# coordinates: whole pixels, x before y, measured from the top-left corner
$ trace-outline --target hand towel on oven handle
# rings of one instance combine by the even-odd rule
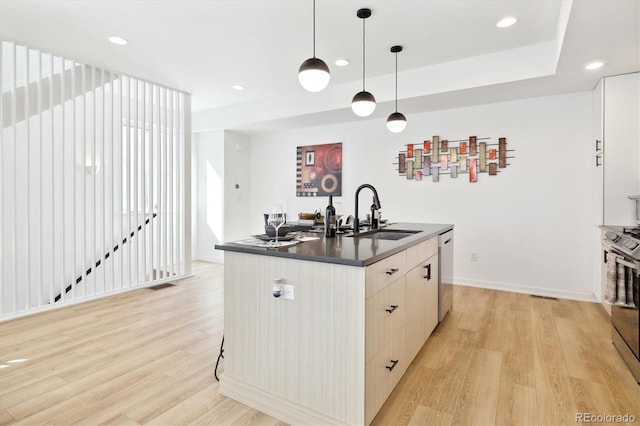
[[[628,307],[633,308],[637,307],[637,301],[636,299],[638,295],[634,294],[634,285],[637,285],[638,278],[632,269],[619,262],[623,257],[608,251],[607,262],[607,278],[604,299],[608,303],[623,307]]]

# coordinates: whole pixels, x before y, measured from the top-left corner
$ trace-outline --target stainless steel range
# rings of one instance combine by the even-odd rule
[[[616,295],[611,301],[612,341],[633,373],[636,380],[640,385],[640,246],[640,227],[620,227],[602,226],[605,231],[603,239],[603,253],[609,280],[613,278],[617,285]]]

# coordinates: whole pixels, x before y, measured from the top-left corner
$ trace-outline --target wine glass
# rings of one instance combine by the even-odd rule
[[[275,242],[278,243],[278,237],[279,229],[285,222],[285,216],[282,204],[275,204],[271,206],[271,207],[268,219],[268,224],[275,228]]]

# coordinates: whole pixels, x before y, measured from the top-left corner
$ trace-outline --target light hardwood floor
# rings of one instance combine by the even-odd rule
[[[167,425],[190,424],[282,424],[276,420],[220,395],[213,373],[223,329],[223,266],[196,261],[193,270],[195,277],[177,282],[176,286],[158,290],[142,289],[133,292],[0,324],[0,363],[10,366],[0,370],[0,424]],[[608,318],[599,306],[590,303],[536,298],[525,295],[456,286],[453,312],[438,326],[375,419],[373,424],[496,424],[535,425],[576,424],[576,413],[620,415],[631,414],[640,422],[640,389],[610,342]],[[19,363],[6,363],[16,359],[26,359]]]

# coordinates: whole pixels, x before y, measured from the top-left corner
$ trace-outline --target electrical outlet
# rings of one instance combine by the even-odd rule
[[[471,261],[477,261],[477,252],[471,252]]]
[[[285,299],[294,300],[294,286],[292,285],[283,285],[284,295],[283,293],[283,298]]]

